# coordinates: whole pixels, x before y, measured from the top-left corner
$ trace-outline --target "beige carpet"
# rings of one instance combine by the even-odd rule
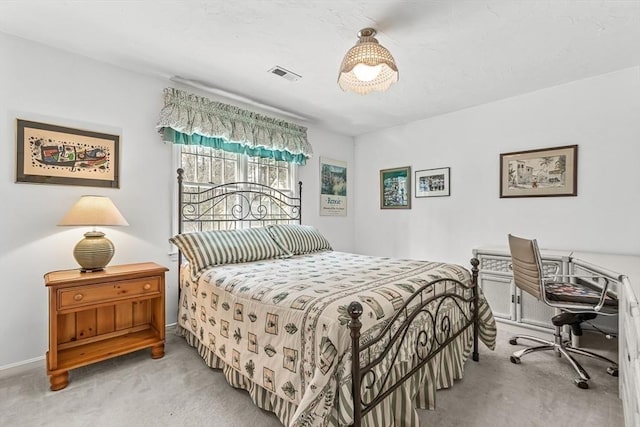
[[[184,340],[168,332],[165,358],[152,360],[147,350],[71,371],[69,387],[59,392],[50,392],[43,362],[0,372],[0,426],[171,426],[260,427],[281,426],[276,417],[255,407],[246,392],[229,387],[220,372],[207,367],[194,349],[188,346]],[[592,378],[590,390],[580,390],[573,383],[574,373],[568,363],[547,353],[528,355],[519,366],[511,364],[508,355],[516,348],[508,344],[508,338],[515,329],[499,324],[498,346],[494,353],[481,346],[479,364],[467,360],[465,378],[450,389],[437,392],[436,411],[419,410],[421,426],[489,426],[493,427],[530,426],[605,426],[612,427],[623,426],[622,406],[618,396],[618,380],[605,373],[605,365],[580,358]],[[584,346],[590,348],[615,348],[616,340],[606,341],[599,335],[583,339]]]

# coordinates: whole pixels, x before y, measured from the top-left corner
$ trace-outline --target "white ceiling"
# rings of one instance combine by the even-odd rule
[[[310,122],[347,135],[356,135],[640,64],[640,1],[504,0],[500,1],[428,0],[340,0],[314,1],[292,0],[173,1],[153,0],[125,1],[60,1],[0,0],[0,31],[30,39],[140,72],[166,77],[181,76],[308,117]],[[400,80],[387,91],[364,96],[342,92],[335,81],[343,54],[356,42],[358,29],[376,27],[380,43],[390,50],[399,66]],[[300,81],[291,82],[266,72],[276,64],[304,76]]]

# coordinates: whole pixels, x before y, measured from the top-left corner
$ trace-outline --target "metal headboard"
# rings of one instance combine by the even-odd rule
[[[298,196],[287,194],[281,191],[265,185],[248,182],[236,182],[217,185],[213,184],[191,183],[183,181],[184,169],[178,169],[178,233],[261,226],[282,223],[302,223],[302,182],[298,182]]]
[[[178,233],[231,229],[287,223],[302,223],[302,182],[298,182],[298,197],[291,196],[281,191],[265,185],[248,182],[237,182],[218,185],[184,182],[184,170],[180,167],[177,171],[178,187]],[[179,271],[182,265],[182,253],[178,250],[178,261]],[[178,284],[178,297],[180,301],[181,288]],[[180,279],[180,270],[177,277]]]

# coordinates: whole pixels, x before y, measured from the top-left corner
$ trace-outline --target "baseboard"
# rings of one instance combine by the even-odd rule
[[[23,367],[26,365],[34,364],[40,362],[44,361],[45,357],[46,356],[39,356],[39,357],[17,362],[10,364],[2,366],[0,366],[0,372],[16,368]],[[29,366],[26,368],[30,368],[33,366]]]
[[[0,372],[15,368],[24,367],[27,365],[34,364],[45,360],[45,355],[38,357],[9,364],[8,365],[0,366]],[[177,323],[177,322],[165,325],[165,332],[173,332]],[[25,368],[30,368],[33,366],[29,366]]]

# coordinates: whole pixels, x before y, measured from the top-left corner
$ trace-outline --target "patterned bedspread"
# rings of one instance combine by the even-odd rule
[[[184,267],[181,281],[182,293],[177,330],[199,346],[201,355],[208,357],[210,366],[226,368],[225,373],[232,384],[248,389],[259,406],[275,412],[285,424],[316,426],[349,422],[352,405],[348,396],[342,396],[351,364],[347,306],[351,301],[360,301],[364,309],[362,317],[362,343],[370,339],[416,289],[433,280],[446,277],[470,284],[470,273],[459,265],[373,257],[330,251],[283,259],[219,266],[209,269],[194,282]],[[495,325],[488,306],[481,300],[483,316],[481,323],[481,338],[491,349],[495,343]],[[468,342],[462,352],[465,359],[468,354]],[[434,293],[443,292],[443,284]]]

